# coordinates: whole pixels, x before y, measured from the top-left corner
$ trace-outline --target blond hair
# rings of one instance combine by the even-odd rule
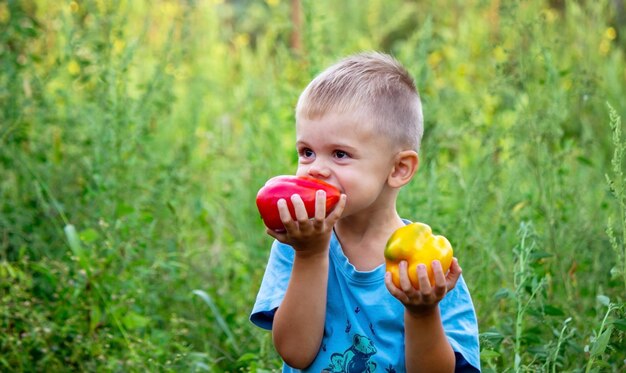
[[[296,118],[317,119],[330,112],[355,114],[358,118],[371,122],[379,132],[401,147],[419,151],[423,130],[423,119],[420,98],[413,80],[407,70],[391,56],[376,52],[366,52],[347,57],[328,68],[312,80],[300,96],[296,108]]]

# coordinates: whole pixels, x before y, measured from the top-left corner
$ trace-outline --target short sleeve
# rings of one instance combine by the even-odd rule
[[[457,371],[467,372],[480,370],[480,356],[478,334],[478,324],[473,304],[467,287],[461,275],[454,289],[447,294],[445,298],[441,301],[440,306],[442,321],[446,335],[457,357]]]
[[[263,279],[252,311],[250,317],[250,321],[259,327],[269,330],[271,329],[275,312],[284,298],[291,274],[295,254],[293,250],[290,246],[274,241],[271,248],[270,255]]]

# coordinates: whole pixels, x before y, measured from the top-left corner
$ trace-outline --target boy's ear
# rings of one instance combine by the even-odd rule
[[[413,150],[404,150],[396,154],[393,167],[388,178],[389,185],[394,188],[399,188],[409,183],[416,172],[419,164],[419,158],[417,153]]]

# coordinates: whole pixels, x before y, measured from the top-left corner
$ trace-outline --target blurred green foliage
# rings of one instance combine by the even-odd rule
[[[295,171],[293,108],[301,90],[317,72],[344,55],[363,50],[381,50],[395,55],[414,75],[424,103],[426,128],[419,174],[401,195],[399,209],[405,218],[427,222],[452,240],[474,299],[481,328],[482,365],[485,371],[620,371],[626,363],[624,196],[619,130],[626,110],[625,12],[619,1],[572,2],[473,0],[435,0],[301,1],[301,24],[295,28],[291,2],[283,0],[251,1],[77,1],[11,0],[0,3],[0,371],[269,371],[281,366],[268,334],[247,322],[272,241],[265,235],[254,204],[255,193],[268,177]]]

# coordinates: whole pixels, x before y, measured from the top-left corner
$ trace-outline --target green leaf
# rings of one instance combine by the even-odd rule
[[[480,356],[481,360],[488,360],[500,357],[501,355],[502,354],[494,350],[488,349],[483,349],[482,351],[481,349]]]
[[[16,273],[12,265],[6,262],[2,261],[1,263],[0,261],[0,278],[5,278],[8,276],[9,279],[13,279],[16,278]]]
[[[617,329],[622,331],[626,331],[626,319],[617,319],[619,320],[614,320],[612,323]]]
[[[80,258],[82,253],[82,248],[80,240],[75,228],[72,224],[65,225],[64,231],[68,240],[69,245],[72,251],[76,256]]]
[[[536,261],[540,260],[541,259],[552,257],[554,256],[553,254],[543,251],[534,251],[536,252],[532,252],[529,256],[531,260]]]
[[[565,314],[563,310],[557,307],[550,305],[546,305],[543,310],[546,315],[553,316],[564,316]]]
[[[610,325],[594,342],[590,352],[591,356],[597,356],[602,354],[607,348],[612,331],[613,328]]]
[[[588,158],[583,156],[579,156],[575,159],[577,159],[577,161],[584,165],[591,166],[593,166],[593,162]]]
[[[88,228],[80,232],[79,236],[82,241],[86,243],[91,243],[95,241],[99,238],[99,234],[95,229],[91,228]]]
[[[493,344],[497,344],[501,342],[504,338],[504,337],[501,333],[494,331],[488,331],[490,332],[486,332],[480,333],[480,338]]]
[[[116,216],[119,218],[132,214],[135,210],[133,206],[122,202],[116,206]]]
[[[259,354],[249,352],[244,354],[237,359],[238,362],[244,362],[252,360],[255,360],[259,358]]]
[[[603,305],[608,307],[610,303],[610,298],[604,295],[598,295],[596,298],[599,303]]]
[[[494,294],[494,298],[497,300],[509,298],[513,298],[513,293],[510,289],[506,288],[501,288]]]
[[[211,371],[210,367],[206,364],[202,362],[196,362],[192,365],[194,365],[195,371]]]
[[[128,329],[136,329],[146,327],[150,323],[150,319],[146,317],[136,313],[132,311],[128,311],[124,316],[122,320],[124,326]]]
[[[95,306],[93,306],[90,310],[90,331],[94,331],[95,330],[102,319],[102,313],[99,307]]]

